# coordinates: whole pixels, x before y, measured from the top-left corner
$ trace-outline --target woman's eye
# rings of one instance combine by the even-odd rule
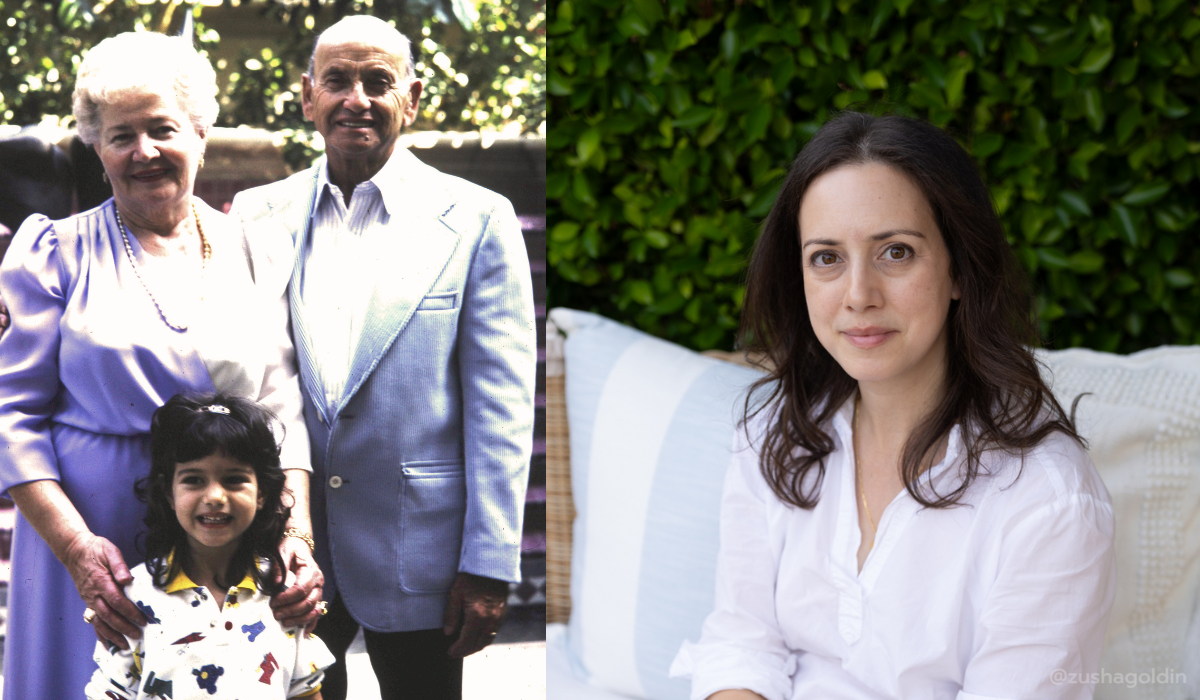
[[[908,257],[909,251],[905,246],[895,245],[888,248],[885,252],[887,259],[895,261],[903,260]]]
[[[837,255],[830,251],[824,251],[816,254],[813,259],[816,264],[823,266],[832,265],[836,263],[838,259]]]

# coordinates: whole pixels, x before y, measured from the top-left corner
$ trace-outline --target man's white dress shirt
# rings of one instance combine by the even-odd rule
[[[671,668],[672,676],[691,676],[693,700],[701,700],[721,689],[747,688],[770,700],[857,698],[926,698],[970,700],[997,698],[1091,698],[1091,684],[1061,682],[1098,670],[1106,624],[1114,596],[1113,514],[1108,494],[1087,453],[1072,440],[1056,432],[1024,457],[986,452],[981,474],[955,508],[924,508],[903,489],[880,516],[875,543],[859,573],[856,562],[860,538],[851,424],[852,399],[823,427],[835,438],[816,508],[806,510],[786,505],[775,496],[760,473],[758,456],[740,429],[724,487],[714,611],[706,619],[698,643],[685,641]],[[944,460],[921,477],[921,484],[945,495],[957,485],[964,456],[960,428],[953,428]],[[758,445],[765,425],[761,415],[746,426]]]
[[[341,398],[362,330],[371,295],[378,278],[380,267],[386,263],[379,251],[385,248],[374,243],[381,237],[389,235],[392,213],[400,211],[396,199],[400,185],[394,172],[401,160],[392,157],[377,174],[354,187],[349,208],[345,204],[343,192],[329,180],[327,162],[320,167],[314,202],[312,232],[303,249],[304,263],[300,288],[303,301],[307,309],[317,369],[324,388],[326,405],[333,412]]]

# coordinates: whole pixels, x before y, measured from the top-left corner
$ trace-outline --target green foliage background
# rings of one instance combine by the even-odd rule
[[[284,131],[289,138],[285,152],[294,166],[305,162],[323,146],[301,114],[299,77],[307,68],[315,35],[344,15],[371,14],[391,21],[413,41],[416,67],[425,84],[416,130],[471,131],[485,128],[499,130],[511,125],[526,133],[544,128],[546,59],[545,0],[349,0],[298,2],[287,0],[258,0],[243,3],[288,28],[285,42],[242,53],[235,63],[218,61],[221,110],[217,126],[246,125]],[[176,33],[188,8],[178,0],[145,3],[129,0],[0,0],[0,66],[0,124],[39,124],[47,115],[68,121],[75,73],[84,52],[101,40],[121,32],[145,29]],[[192,8],[198,47],[211,53],[220,43],[219,33],[204,25],[204,6]]]
[[[989,184],[1016,254],[1033,279],[1041,331],[1053,347],[1082,346],[1123,353],[1157,345],[1200,343],[1200,248],[1198,241],[1197,177],[1200,172],[1200,9],[1182,0],[980,0],[969,3],[929,0],[819,0],[807,4],[780,0],[560,0],[550,11],[549,258],[551,304],[594,310],[695,348],[732,347],[743,291],[744,268],[759,225],[774,200],[780,179],[799,149],[835,109],[887,110],[923,118],[949,130],[975,156]]]

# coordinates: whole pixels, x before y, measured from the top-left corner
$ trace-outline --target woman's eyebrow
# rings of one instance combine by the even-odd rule
[[[901,229],[895,229],[871,235],[868,240],[873,242],[887,239],[897,235],[908,235],[922,238],[926,238],[923,234],[915,230]],[[831,239],[812,239],[802,244],[802,250],[811,245],[826,245],[833,246],[840,245],[841,242]]]

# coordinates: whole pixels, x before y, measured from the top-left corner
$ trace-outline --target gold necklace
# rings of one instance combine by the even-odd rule
[[[184,324],[173,324],[167,317],[161,305],[140,273],[126,230],[127,228],[121,217],[114,199],[114,213],[123,241],[125,250],[135,274],[143,288],[147,293],[164,323],[170,328],[178,332],[183,332],[187,330],[188,326]],[[203,276],[207,261],[211,256],[211,247],[206,238],[197,212],[193,201],[191,208],[202,247],[201,274]]]
[[[876,527],[868,505],[861,471],[857,438],[858,436],[858,424],[859,408],[861,400],[861,395],[860,393],[856,395],[854,411],[853,430],[852,439],[855,459],[856,475],[859,488],[859,492],[864,510],[868,516],[868,520],[872,528],[872,539],[867,551],[870,551],[873,547],[876,531]]]

